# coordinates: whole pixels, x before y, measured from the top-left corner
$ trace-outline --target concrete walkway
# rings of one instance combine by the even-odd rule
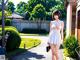
[[[20,36],[23,38],[37,38],[41,40],[41,44],[38,46],[27,51],[27,52],[20,54],[22,55],[15,56],[11,59],[13,60],[51,60],[51,56],[52,58],[51,54],[51,50],[48,52],[46,52],[46,48],[47,44],[48,36]],[[59,50],[59,55],[60,59],[58,60],[63,60],[63,55],[62,50]]]

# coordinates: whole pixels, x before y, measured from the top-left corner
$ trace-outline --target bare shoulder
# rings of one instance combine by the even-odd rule
[[[50,21],[50,23],[54,23],[56,21]]]
[[[50,22],[54,22],[56,21],[52,21]]]

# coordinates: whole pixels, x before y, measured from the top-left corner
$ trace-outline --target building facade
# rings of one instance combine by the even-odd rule
[[[77,23],[77,37],[80,45],[80,0],[77,0],[77,8],[76,6],[77,10],[76,13],[77,11],[76,15],[77,13],[77,21],[76,19]]]
[[[69,36],[74,35],[75,35],[75,36],[78,40],[80,45],[80,0],[65,0],[65,5],[67,13],[67,18],[66,22],[67,20],[66,27],[66,38]]]

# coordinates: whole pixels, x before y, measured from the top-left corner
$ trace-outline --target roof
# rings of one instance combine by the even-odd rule
[[[21,19],[25,18],[16,13],[12,13],[12,15],[7,17],[8,18],[17,19]]]

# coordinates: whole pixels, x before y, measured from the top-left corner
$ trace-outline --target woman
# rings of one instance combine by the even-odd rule
[[[52,60],[59,60],[59,58],[58,53],[61,41],[63,41],[63,32],[64,26],[64,22],[59,19],[61,14],[60,11],[54,11],[56,12],[52,13],[52,19],[54,20],[50,22],[50,26],[49,39],[48,44],[50,45],[52,53]]]

